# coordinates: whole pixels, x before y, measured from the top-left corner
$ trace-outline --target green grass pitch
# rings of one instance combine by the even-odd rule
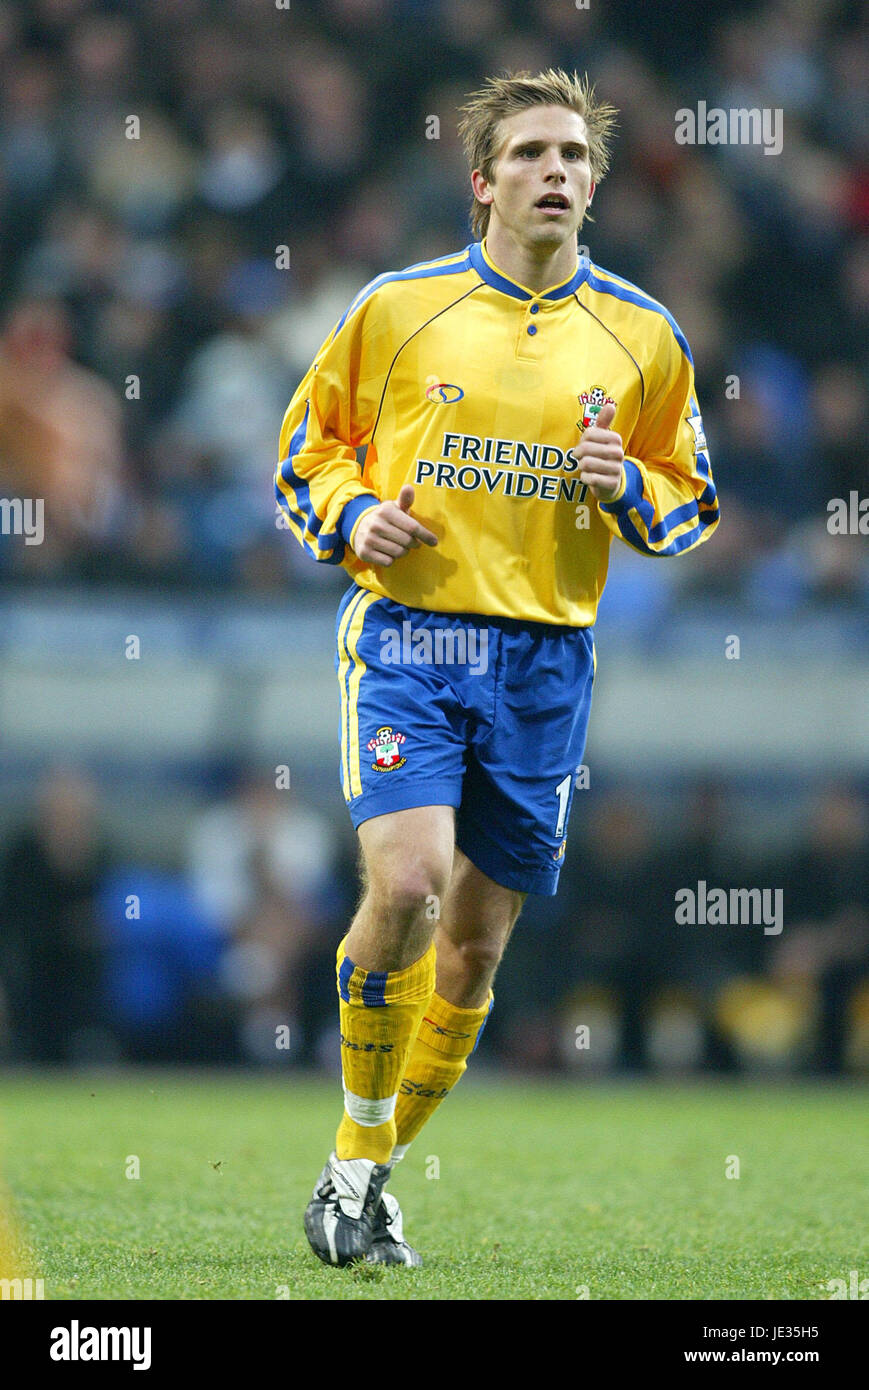
[[[339,1111],[340,1086],[308,1079],[132,1072],[0,1077],[0,1170],[30,1265],[12,1272],[44,1278],[45,1298],[272,1299],[828,1299],[827,1280],[869,1276],[866,1206],[867,1098],[857,1086],[707,1083],[487,1082],[469,1077],[429,1123],[394,1176],[392,1187],[403,1205],[406,1233],[425,1255],[425,1269],[332,1269],[322,1266],[307,1248],[300,1217],[332,1140]]]

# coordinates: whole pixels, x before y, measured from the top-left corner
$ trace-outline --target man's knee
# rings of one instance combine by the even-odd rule
[[[483,938],[467,939],[458,943],[453,943],[460,967],[469,985],[478,985],[491,982],[503,956],[506,945],[506,932],[502,935],[494,935]]]
[[[527,895],[495,884],[479,871],[462,853],[458,851],[447,909],[438,934],[439,975],[453,1003],[470,1006],[481,1002],[479,994],[491,985]]]
[[[363,881],[366,889],[365,902],[383,915],[398,921],[410,921],[428,912],[429,919],[434,922],[439,915],[441,902],[449,884],[454,854],[453,809],[446,807],[416,809],[387,815],[362,824],[359,834],[363,858]]]
[[[453,866],[454,846],[450,817],[439,815],[421,823],[419,816],[399,816],[373,828],[374,833],[362,838],[365,871],[366,905],[382,919],[398,926],[428,920],[432,932],[441,914],[441,907],[448,889]]]
[[[422,853],[409,856],[405,853],[380,864],[375,872],[369,870],[366,903],[381,917],[397,924],[409,924],[425,917],[434,925],[439,915],[439,904],[443,899],[448,881],[449,865],[444,863],[442,857]]]
[[[361,824],[359,834],[364,863],[364,895],[347,940],[356,960],[366,969],[401,970],[418,958],[431,940],[452,873],[454,846],[452,808],[440,806],[389,814]]]

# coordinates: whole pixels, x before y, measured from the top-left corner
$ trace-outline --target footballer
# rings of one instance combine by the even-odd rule
[[[616,112],[578,74],[554,69],[491,78],[464,105],[459,126],[471,170],[473,243],[454,254],[380,275],[360,291],[327,338],[292,399],[283,422],[275,487],[290,530],[315,561],[343,566],[351,581],[336,615],[341,785],[361,847],[363,896],[336,956],[344,1105],[334,1145],[303,1218],[308,1241],[323,1262],[422,1263],[404,1235],[398,1201],[384,1189],[392,1169],[464,1072],[493,1005],[492,980],[528,893],[554,895],[564,854],[576,769],[582,760],[595,670],[594,625],[614,535],[646,556],[676,556],[710,537],[719,515],[687,341],[667,309],[635,286],[578,254],[578,233],[606,168]]]

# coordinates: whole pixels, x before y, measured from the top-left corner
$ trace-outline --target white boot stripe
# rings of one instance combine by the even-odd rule
[[[335,1231],[337,1224],[337,1214],[333,1208],[327,1207],[323,1214],[323,1229],[329,1250],[331,1262],[334,1266],[338,1263],[338,1259],[335,1236]]]

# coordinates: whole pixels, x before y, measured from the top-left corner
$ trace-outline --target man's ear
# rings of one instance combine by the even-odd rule
[[[588,197],[587,206],[591,205],[596,186],[595,182],[591,182]]]
[[[477,200],[486,206],[493,202],[493,195],[490,190],[491,185],[490,181],[484,180],[480,171],[474,170],[472,176],[472,189]],[[487,183],[487,187],[485,192],[479,191],[477,185],[477,177],[478,173],[480,179]]]

